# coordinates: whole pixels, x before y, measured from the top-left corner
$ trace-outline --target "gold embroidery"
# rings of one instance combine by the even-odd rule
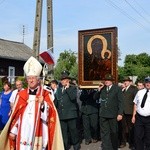
[[[34,147],[33,150],[42,150],[42,137],[35,137],[34,143]]]
[[[52,117],[51,119],[50,117],[50,122],[55,122],[54,117]]]

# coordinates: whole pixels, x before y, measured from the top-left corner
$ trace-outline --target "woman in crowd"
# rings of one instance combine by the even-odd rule
[[[10,83],[6,81],[7,82],[4,82],[3,86],[3,90],[1,94],[1,96],[0,100],[1,98],[0,102],[1,100],[0,105],[0,131],[3,130],[3,129],[9,118],[10,106],[10,104],[9,99],[12,93],[11,89],[11,85]]]

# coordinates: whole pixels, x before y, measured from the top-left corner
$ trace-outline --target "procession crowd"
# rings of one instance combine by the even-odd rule
[[[23,84],[21,80],[15,80],[16,89],[12,91],[11,84],[7,81],[3,83],[3,91],[1,91],[0,106],[0,150],[29,150],[33,149],[48,150],[69,150],[72,145],[74,150],[78,150],[82,149],[81,144],[84,140],[86,145],[100,141],[102,141],[102,150],[117,150],[125,147],[128,142],[128,149],[137,150],[150,150],[150,91],[150,77],[146,77],[143,81],[138,81],[136,86],[128,76],[123,79],[123,83],[115,84],[113,76],[107,73],[103,81],[99,83],[99,87],[97,89],[91,88],[84,88],[80,89],[77,83],[76,79],[70,77],[68,71],[62,71],[60,81],[55,80],[43,81],[44,86],[41,86],[41,81],[40,76],[42,69],[41,64],[35,59],[32,57],[24,64],[24,71],[26,75],[28,87],[24,89]]]

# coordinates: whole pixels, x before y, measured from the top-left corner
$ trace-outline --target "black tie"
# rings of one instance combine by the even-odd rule
[[[141,107],[142,109],[144,107],[146,99],[147,99],[147,93],[149,92],[148,88],[142,100]]]

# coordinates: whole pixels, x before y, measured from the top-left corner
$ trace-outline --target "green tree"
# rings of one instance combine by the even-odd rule
[[[126,55],[125,60],[125,62],[124,67],[120,67],[118,68],[119,76],[119,81],[121,81],[124,75],[125,76],[138,76],[138,80],[143,80],[146,76],[150,75],[150,56],[146,53],[141,53],[137,55]]]
[[[57,63],[54,69],[54,78],[58,80],[59,80],[61,76],[61,72],[64,70],[66,70],[70,72],[70,76],[74,78],[77,78],[78,70],[77,57],[77,53],[74,52],[70,50],[67,51],[66,49],[64,52],[60,53],[59,58],[57,61]]]
[[[138,63],[138,65],[142,65],[144,67],[150,67],[150,56],[146,53],[142,53],[138,55],[137,54],[137,58],[136,56]]]

